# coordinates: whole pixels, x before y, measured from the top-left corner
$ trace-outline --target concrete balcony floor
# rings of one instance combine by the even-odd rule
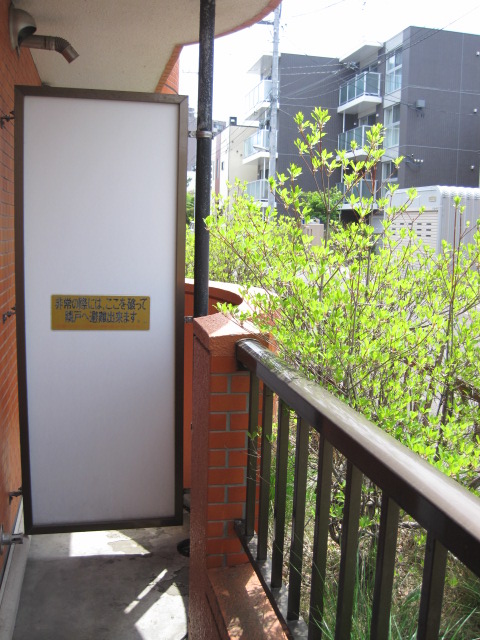
[[[188,559],[178,552],[177,544],[189,536],[188,514],[185,514],[183,527],[176,527],[32,536],[13,639],[19,640],[175,640],[187,638],[188,584]]]

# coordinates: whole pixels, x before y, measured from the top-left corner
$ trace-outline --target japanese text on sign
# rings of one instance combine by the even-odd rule
[[[51,304],[52,330],[149,330],[150,312],[150,296],[105,296],[83,295],[52,295]]]

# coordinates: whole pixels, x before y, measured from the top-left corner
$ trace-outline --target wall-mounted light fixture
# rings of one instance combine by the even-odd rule
[[[79,54],[76,51],[68,41],[62,38],[51,36],[34,35],[36,31],[36,25],[35,21],[31,15],[25,11],[15,8],[12,3],[9,8],[9,24],[10,38],[12,49],[16,49],[18,54],[20,47],[31,48],[56,51],[62,54],[65,59],[70,63],[77,58]]]
[[[419,158],[415,158],[413,154],[412,154],[405,156],[405,162],[407,166],[411,166],[412,164],[419,165],[423,164],[424,163],[424,159]]]

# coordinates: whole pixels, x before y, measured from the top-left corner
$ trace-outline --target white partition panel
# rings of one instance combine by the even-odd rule
[[[27,523],[31,531],[84,529],[118,525],[163,524],[178,522],[181,517],[181,422],[178,381],[182,358],[178,332],[184,321],[178,270],[183,249],[178,212],[185,185],[184,160],[179,154],[186,101],[178,98],[164,101],[157,96],[26,89],[17,93],[18,132],[22,165],[17,172],[17,207],[22,220],[17,232],[17,307],[18,311],[22,456]],[[95,325],[79,330],[52,330],[51,296],[109,296],[125,300],[137,296],[150,297],[149,329],[100,330]]]

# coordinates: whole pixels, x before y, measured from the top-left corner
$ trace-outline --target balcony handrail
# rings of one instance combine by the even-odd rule
[[[379,185],[378,181],[373,181],[370,179],[366,179],[362,178],[351,187],[349,191],[349,195],[354,195],[357,197],[370,199],[372,196],[376,201],[377,193],[378,185]],[[336,183],[336,187],[344,196],[346,192],[346,186],[344,182]]]
[[[339,107],[359,97],[364,95],[380,97],[380,82],[381,74],[376,72],[364,71],[342,84],[339,89]],[[353,92],[349,90],[353,88]]]
[[[269,152],[270,138],[270,130],[266,129],[260,129],[250,136],[244,141],[244,159],[252,155],[256,154],[260,152],[267,153]]]
[[[246,191],[247,195],[252,196],[255,200],[260,201],[264,201],[268,200],[269,188],[269,181],[266,179],[260,179],[258,180],[249,182],[246,187]]]
[[[254,88],[249,91],[246,97],[246,103],[247,111],[251,111],[254,108],[261,103],[269,100],[272,87],[272,80],[264,79],[259,82]]]
[[[351,143],[354,139],[357,143],[357,151],[360,151],[368,143],[367,135],[367,131],[371,129],[371,125],[361,125],[345,131],[338,134],[338,150],[344,150],[350,153],[351,149]]]
[[[313,556],[316,569],[312,574],[309,639],[321,637],[320,625],[323,611],[323,592],[328,536],[332,457],[333,448],[345,456],[348,462],[337,613],[337,637],[349,638],[356,564],[359,506],[363,473],[383,492],[370,637],[387,638],[394,571],[399,508],[403,509],[427,531],[427,537],[417,638],[437,638],[443,594],[447,551],[451,552],[469,569],[480,577],[480,500],[455,481],[448,477],[324,389],[284,363],[270,351],[254,340],[246,339],[236,343],[237,361],[250,371],[250,431],[248,456],[246,514],[244,524],[237,523],[236,530],[250,558],[256,553],[255,569],[267,587],[267,592],[278,611],[291,620],[299,619],[300,586],[303,550],[303,525],[301,512],[305,510],[305,495],[302,496],[301,477],[306,483],[306,463],[309,426],[320,434],[320,446]],[[284,504],[286,475],[285,429],[288,437],[288,422],[282,416],[287,409],[297,414],[298,421],[292,535],[288,597],[282,584],[283,538],[277,527],[285,524],[285,515],[279,505]],[[268,517],[273,393],[279,397],[279,416],[277,436],[277,470],[275,486],[275,527],[269,584],[264,574],[267,558]],[[257,469],[256,433],[258,429],[259,381],[263,382],[263,410],[260,467],[260,487],[258,527],[255,520]],[[288,598],[288,605],[280,605],[273,594],[280,589],[283,599]],[[257,540],[256,552],[252,551],[252,537]]]

